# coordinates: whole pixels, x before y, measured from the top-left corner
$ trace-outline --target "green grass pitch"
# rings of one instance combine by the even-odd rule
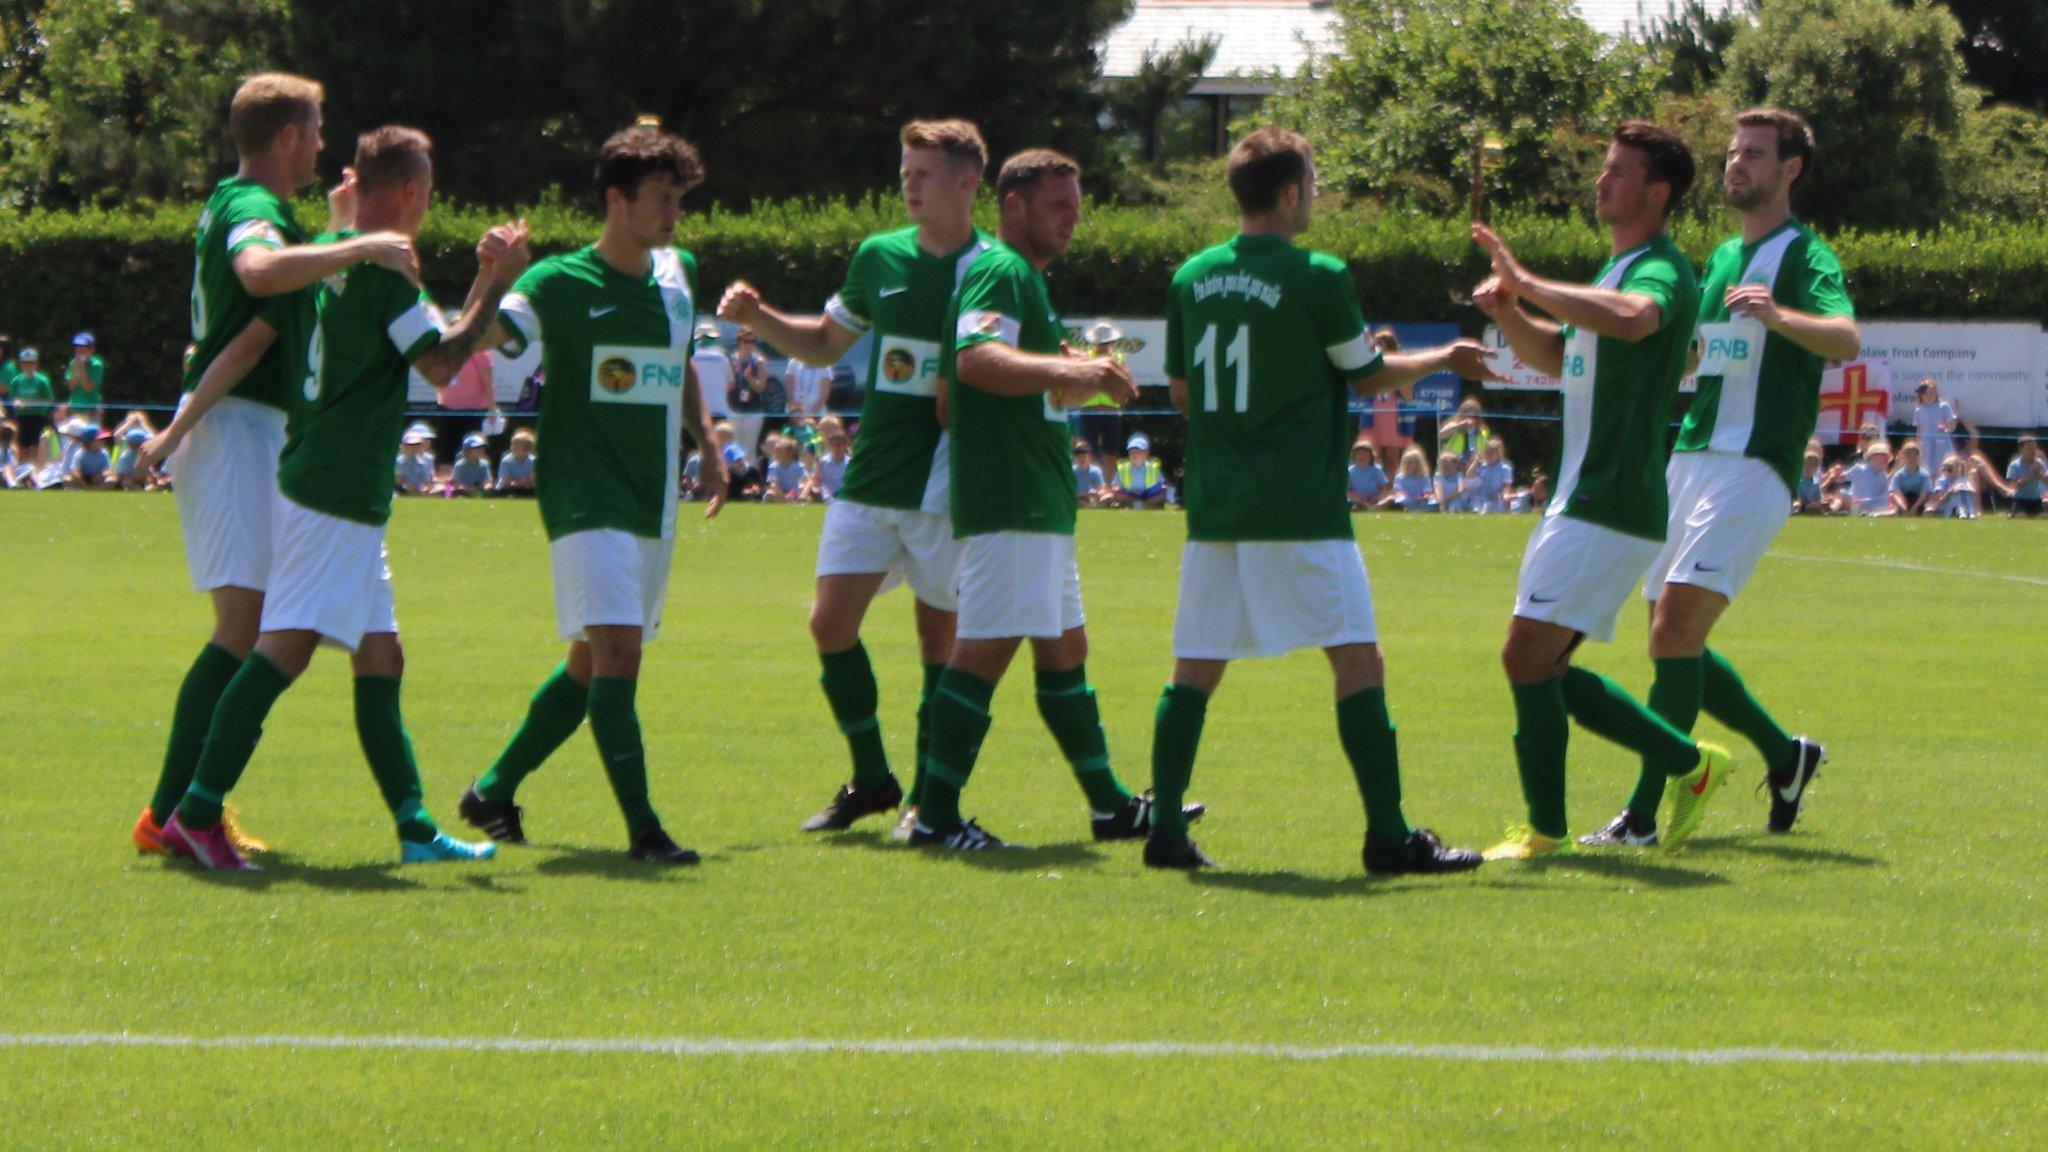
[[[1825,739],[1832,754],[1797,833],[1768,838],[1752,752],[1688,849],[1385,883],[1361,874],[1362,815],[1336,740],[1327,673],[1315,653],[1234,667],[1213,706],[1192,793],[1212,805],[1199,839],[1228,870],[1194,879],[1145,872],[1135,846],[1094,846],[1080,795],[1013,671],[965,809],[1033,850],[968,861],[900,850],[877,819],[838,839],[796,832],[844,774],[805,629],[817,510],[739,507],[708,528],[685,510],[663,638],[649,650],[640,697],[656,803],[679,839],[706,852],[700,869],[655,874],[621,862],[624,833],[587,736],[579,734],[521,793],[537,845],[484,865],[405,869],[351,731],[345,659],[327,651],[278,709],[238,797],[248,824],[283,848],[263,875],[217,878],[133,854],[126,833],[152,782],[177,681],[209,626],[203,599],[189,592],[170,499],[14,493],[0,498],[7,624],[0,652],[0,1147],[11,1148],[1767,1148],[2043,1147],[2048,1063],[1865,1064],[1731,1058],[1756,1046],[1842,1053],[2048,1052],[2044,660],[2048,535],[2030,523],[1799,521],[1789,526],[1717,638],[1787,725]],[[1521,814],[1498,651],[1529,519],[1371,516],[1357,521],[1375,590],[1411,817],[1462,843],[1485,844]],[[405,705],[437,816],[495,753],[557,658],[545,547],[529,503],[404,502],[389,541],[409,662]],[[1080,531],[1096,684],[1120,775],[1144,786],[1153,706],[1165,678],[1182,522],[1175,514],[1086,513]],[[504,1049],[502,1041],[673,1039],[1475,1046],[1420,1056],[872,1051],[706,1054]],[[869,618],[891,753],[907,766],[916,675],[907,594],[895,592]],[[1575,832],[1612,815],[1635,773],[1622,753],[1578,733],[1570,773]],[[1615,644],[1588,650],[1587,663],[1645,692],[1644,620],[1632,605]],[[227,1038],[228,1048],[34,1047],[23,1037],[119,1033]],[[258,1036],[447,1038],[499,1045],[486,1050],[249,1045]],[[1722,1054],[1705,1063],[1620,1060],[1633,1047]],[[1603,1050],[1578,1061],[1511,1059],[1519,1047]]]

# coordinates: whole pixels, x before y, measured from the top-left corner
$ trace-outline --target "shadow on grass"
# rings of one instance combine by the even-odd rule
[[[203,882],[233,889],[263,891],[278,883],[295,883],[332,891],[373,893],[409,891],[422,888],[418,882],[398,874],[400,864],[391,861],[328,866],[300,862],[288,855],[272,852],[255,856],[253,860],[262,870],[251,872],[214,871],[202,868],[188,861],[177,861],[172,867]]]
[[[923,854],[942,859],[949,858],[969,866],[989,871],[1008,872],[1031,872],[1060,867],[1094,867],[1100,864],[1101,858],[1092,841],[1077,841],[1033,846],[1014,846],[999,850],[952,852],[942,849],[927,849]]]
[[[702,866],[664,865],[634,860],[622,849],[569,848],[539,862],[534,868],[537,873],[556,876],[576,876],[655,883],[672,882]]]
[[[1784,834],[1764,833],[1745,833],[1722,836],[1696,837],[1685,843],[1687,851],[1729,851],[1768,857],[1789,863],[1846,867],[1878,867],[1890,863],[1886,858],[1803,844],[1796,839],[1788,839]]]
[[[1340,897],[1377,897],[1424,890],[1421,886],[1398,884],[1403,877],[1362,874],[1337,878],[1307,875],[1285,870],[1254,872],[1234,872],[1226,868],[1187,873],[1185,878],[1191,886],[1208,889],[1225,889],[1262,895],[1312,899],[1330,899]]]
[[[1569,872],[1615,879],[1659,888],[1690,889],[1722,886],[1732,882],[1719,874],[1652,862],[1639,856],[1619,854],[1578,853],[1571,855],[1508,863],[1492,863],[1480,869],[1480,875],[1489,877],[1503,873],[1524,878],[1539,877],[1551,872]]]

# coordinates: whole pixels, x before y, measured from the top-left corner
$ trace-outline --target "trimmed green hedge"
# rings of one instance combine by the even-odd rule
[[[72,331],[89,327],[98,333],[114,402],[172,400],[187,332],[194,205],[111,212],[26,213],[0,221],[0,329],[46,349],[46,361],[61,358]],[[2044,319],[2048,310],[2048,226],[1972,223],[1930,235],[1846,234],[1833,239],[1864,317]],[[836,289],[850,250],[869,232],[902,224],[894,198],[854,205],[774,203],[742,213],[716,211],[686,218],[678,236],[700,258],[707,309],[730,280],[744,275],[785,308],[814,309]],[[1367,312],[1375,317],[1479,323],[1475,312],[1452,301],[1485,271],[1461,221],[1327,207],[1308,238],[1317,247],[1343,254],[1356,269]],[[1055,300],[1069,313],[1159,314],[1170,274],[1185,256],[1232,233],[1225,213],[1098,207],[1084,220],[1068,258],[1053,269]],[[1590,279],[1606,252],[1597,228],[1579,220],[1509,218],[1498,225],[1530,266],[1562,277]],[[482,210],[442,207],[420,237],[429,286],[452,303],[467,286],[473,242],[494,218]],[[594,238],[598,222],[587,212],[551,203],[528,212],[540,252],[562,251]],[[1688,226],[1678,236],[1683,249],[1702,262],[1721,235]],[[325,207],[308,204],[302,218],[319,220]]]

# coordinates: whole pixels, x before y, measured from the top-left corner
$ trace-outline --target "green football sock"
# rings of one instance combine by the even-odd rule
[[[400,679],[396,677],[359,676],[354,679],[355,724],[361,747],[384,801],[396,820],[398,835],[404,841],[431,842],[440,829],[422,807],[423,790],[413,746],[404,726],[400,703]]]
[[[1402,811],[1397,737],[1386,704],[1384,688],[1366,688],[1336,702],[1340,741],[1351,764],[1366,811],[1370,839],[1385,844],[1403,844],[1411,833]]]
[[[263,722],[275,702],[293,682],[262,653],[252,653],[222,693],[191,784],[176,810],[183,824],[194,829],[215,826],[220,820],[224,799],[238,782],[261,737]]]
[[[571,679],[565,662],[544,682],[533,697],[525,721],[493,765],[473,786],[479,795],[493,804],[511,803],[519,785],[580,727],[588,710],[589,689]]]
[[[605,771],[628,828],[629,838],[635,839],[660,822],[649,801],[645,755],[635,703],[637,680],[593,677],[589,687],[588,717]]]
[[[178,694],[159,778],[149,806],[152,817],[159,826],[167,821],[191,784],[211,722],[223,691],[240,669],[243,661],[211,642],[204,646],[186,674]]]
[[[930,751],[930,717],[931,703],[939,678],[946,666],[942,663],[925,663],[923,667],[923,685],[916,717],[916,756],[913,780],[906,802],[911,807],[919,806],[926,774],[926,761]]]
[[[1116,778],[1111,766],[1095,693],[1086,682],[1085,665],[1059,672],[1040,670],[1035,673],[1037,708],[1071,767],[1095,815],[1112,815],[1128,805],[1131,795]]]
[[[1696,723],[1702,699],[1703,660],[1699,657],[1672,657],[1655,659],[1655,674],[1647,701],[1649,709],[1681,732],[1690,733]],[[1641,822],[1654,825],[1668,777],[1645,757],[1636,788],[1627,805],[1629,812]]]
[[[1514,739],[1516,759],[1531,826],[1542,835],[1561,840],[1567,832],[1565,770],[1569,736],[1569,717],[1560,680],[1553,679],[1534,684],[1512,685],[1517,724]]]
[[[1644,707],[1618,685],[1596,673],[1573,666],[1566,671],[1561,687],[1571,717],[1595,734],[1620,744],[1642,756],[1645,762],[1669,775],[1686,775],[1699,765],[1699,751],[1690,738]]]
[[[877,715],[878,687],[867,651],[861,642],[857,641],[852,647],[836,653],[820,653],[822,671],[820,682],[840,730],[847,740],[852,760],[852,782],[856,788],[866,789],[883,787],[891,775]]]
[[[996,687],[993,683],[949,667],[943,671],[935,687],[930,708],[931,743],[918,821],[929,829],[946,829],[960,822],[959,796],[970,776],[991,723],[989,708]]]
[[[1152,751],[1153,806],[1153,833],[1169,839],[1186,839],[1189,829],[1183,810],[1187,788],[1192,776],[1209,697],[1192,686],[1169,684],[1163,691],[1156,709]]]
[[[1776,782],[1785,783],[1797,752],[1793,740],[1753,696],[1736,670],[1721,654],[1710,648],[1705,652],[1702,705],[1707,714],[1749,740],[1756,747]]]

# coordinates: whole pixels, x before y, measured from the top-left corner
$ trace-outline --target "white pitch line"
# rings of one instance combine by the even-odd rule
[[[1887,569],[1937,575],[2002,581],[2037,587],[2048,587],[2048,578],[2044,578],[2015,574],[1952,569],[1906,562],[1877,560],[1863,558],[1796,554],[1770,551],[1765,554],[1774,559],[1841,564]]]
[[[80,1032],[76,1033],[0,1033],[0,1049],[82,1049],[127,1048],[234,1050],[449,1051],[487,1053],[655,1055],[677,1057],[733,1057],[836,1054],[917,1056],[979,1054],[1033,1057],[1255,1058],[1300,1062],[1344,1060],[1418,1060],[1481,1064],[1510,1063],[1737,1065],[1768,1064],[1924,1066],[1994,1065],[2048,1067],[2048,1051],[1964,1051],[1934,1052],[1766,1047],[1683,1048],[1442,1044],[1346,1044],[1325,1046],[1161,1041],[1104,1042],[1010,1039],[782,1039],[690,1038],[606,1039],[375,1035],[335,1036],[275,1034],[220,1036]]]

